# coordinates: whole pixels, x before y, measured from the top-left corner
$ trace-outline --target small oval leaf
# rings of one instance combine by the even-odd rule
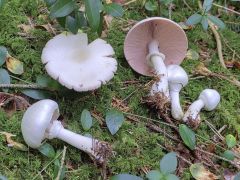
[[[226,150],[223,154],[222,156],[229,160],[234,160],[235,156],[233,152],[229,150]]]
[[[201,21],[202,26],[205,31],[208,29],[208,20],[207,16],[203,16],[202,20]]]
[[[89,130],[92,126],[93,121],[92,118],[91,114],[90,113],[87,109],[85,109],[82,111],[81,118],[81,122],[82,126],[85,131]]]
[[[110,15],[114,17],[122,17],[124,13],[124,11],[121,5],[120,5],[116,3],[112,3],[108,4],[105,4],[104,7],[105,12]]]
[[[203,10],[206,12],[208,12],[212,7],[213,0],[204,0],[203,5]]]
[[[46,143],[42,145],[38,148],[38,149],[42,154],[50,158],[54,158],[56,153],[55,152],[54,148],[50,145],[51,144]]]
[[[109,130],[112,135],[114,135],[119,129],[122,125],[124,121],[124,117],[122,113],[118,111],[114,110],[110,110],[112,111],[107,112],[106,117],[106,123]]]
[[[0,84],[10,84],[10,80],[11,81],[9,73],[4,69],[0,69]],[[6,92],[9,90],[7,88],[3,88],[3,91]]]
[[[171,152],[167,154],[161,159],[160,164],[160,168],[161,172],[164,172],[162,173],[167,174],[175,172],[177,167],[177,159],[176,154],[175,152]]]
[[[188,18],[186,22],[187,25],[194,25],[200,23],[202,19],[202,15],[198,14],[194,14]]]
[[[193,177],[197,180],[202,180],[209,179],[210,176],[211,178],[212,179],[218,179],[218,177],[214,174],[207,170],[205,168],[201,163],[195,163],[197,164],[192,164],[190,167],[190,171]]]
[[[226,141],[228,148],[230,148],[234,147],[237,143],[236,139],[233,135],[229,134],[226,136]]]
[[[195,148],[196,142],[195,134],[190,128],[189,129],[186,125],[183,124],[179,125],[179,132],[182,139],[186,146],[187,146],[192,150],[196,149]]]
[[[98,0],[84,0],[86,12],[87,17],[89,24],[93,31],[97,31],[98,28],[100,24],[100,14],[101,6],[99,4],[100,1]]]
[[[22,90],[22,93],[26,95],[27,96],[31,97],[31,98],[39,100],[41,99],[45,99],[51,97],[51,94],[49,92],[42,90],[28,89],[24,89],[26,90]]]
[[[6,61],[7,69],[14,74],[18,74],[19,75],[23,74],[24,70],[23,69],[23,63],[17,59],[13,57],[9,56]]]
[[[223,21],[216,17],[211,15],[208,15],[208,19],[217,26],[221,29],[224,29],[225,27],[225,25]]]
[[[52,6],[50,10],[50,17],[52,18],[63,17],[68,15],[74,10],[75,6],[75,1],[73,0],[57,0]]]
[[[5,62],[7,57],[7,53],[8,53],[6,48],[4,46],[0,46],[0,66],[2,66]]]
[[[157,10],[157,5],[151,1],[147,1],[145,4],[145,9],[149,11],[153,11]]]
[[[153,170],[149,172],[146,174],[146,177],[150,180],[159,180],[163,178],[163,177],[162,173],[158,170]]]

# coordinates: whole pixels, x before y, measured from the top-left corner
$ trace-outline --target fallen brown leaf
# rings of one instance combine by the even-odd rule
[[[197,164],[192,164],[190,167],[190,171],[193,177],[197,180],[214,180],[219,179],[216,175],[205,169],[205,167],[200,163],[195,163]]]
[[[240,62],[238,61],[233,60],[231,61],[225,61],[225,63],[226,67],[231,68],[235,68],[240,69]]]
[[[8,147],[12,147],[18,150],[24,151],[28,151],[28,148],[23,144],[17,142],[13,140],[12,141],[12,137],[13,137],[17,136],[7,132],[0,132],[0,134],[4,135],[8,144]]]
[[[127,112],[131,109],[127,106],[128,105],[124,103],[123,100],[113,97],[112,99],[111,106],[123,112]]]
[[[9,55],[8,56],[6,61],[7,69],[14,74],[18,74],[19,75],[23,74],[24,70],[23,67],[23,63],[17,59]]]

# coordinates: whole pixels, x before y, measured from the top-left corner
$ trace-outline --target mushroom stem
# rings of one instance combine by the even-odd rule
[[[184,114],[180,104],[179,91],[170,90],[171,104],[171,113],[174,119],[179,120],[181,120],[183,118]],[[181,84],[177,84],[181,87],[179,88],[182,88],[182,85]]]
[[[189,108],[185,114],[183,118],[184,123],[185,122],[192,121],[197,121],[201,120],[198,118],[200,118],[199,114],[201,110],[204,106],[205,105],[203,100],[201,99],[199,99],[195,101],[189,106]]]
[[[80,135],[64,128],[61,123],[60,121],[54,120],[48,131],[48,134],[47,138],[50,139],[56,138],[60,139],[73,146],[87,153],[93,157],[99,162],[101,163],[109,156],[111,152],[111,148],[109,144],[105,142],[99,141],[95,139]]]
[[[149,43],[148,47],[149,49],[149,53],[147,57],[147,58],[151,66],[153,66],[154,69],[156,74],[159,78],[159,81],[154,83],[151,90],[151,95],[155,95],[154,94],[159,92],[163,93],[166,97],[169,97],[168,82],[167,73],[167,69],[164,63],[165,57],[165,55],[159,52],[159,45],[158,41],[154,40],[153,40]]]

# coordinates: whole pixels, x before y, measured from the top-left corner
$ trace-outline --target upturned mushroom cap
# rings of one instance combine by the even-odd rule
[[[164,65],[176,64],[180,64],[184,58],[186,54],[188,46],[188,43],[186,35],[182,28],[176,23],[168,19],[159,17],[152,17],[154,18],[149,18],[141,21],[136,24],[128,33],[125,39],[124,46],[124,50],[125,56],[128,62],[133,69],[137,72],[144,75],[150,76],[154,76],[154,70],[149,66],[146,58],[149,52],[148,48],[148,44],[153,40],[157,40],[159,44],[159,49],[160,53],[164,54],[166,58],[165,57]]]
[[[207,89],[203,90],[200,94],[198,99],[200,99],[204,102],[205,106],[204,104],[204,109],[208,111],[211,111],[216,108],[220,101],[220,95],[216,90],[212,89]]]
[[[33,148],[37,148],[41,146],[42,142],[45,138],[45,135],[46,131],[51,123],[52,120],[57,120],[58,116],[59,118],[59,113],[58,104],[54,101],[47,99],[46,100],[42,100],[35,103],[28,108],[23,117],[21,125],[22,134],[25,141],[29,146]]]
[[[188,76],[186,72],[181,66],[177,65],[169,65],[168,67],[167,65],[168,78],[168,82],[172,84],[182,84],[182,87],[186,86],[188,82]]]
[[[76,91],[86,91],[93,90],[99,88],[103,84],[104,84],[112,78],[117,69],[117,60],[110,56],[114,55],[114,51],[112,47],[105,41],[101,39],[97,39],[92,42],[89,45],[87,35],[83,33],[79,33],[75,35],[65,32],[58,35],[49,41],[47,43],[43,50],[42,55],[42,62],[47,65],[45,67],[49,75],[53,78],[57,80],[64,86],[70,89],[74,89]]]

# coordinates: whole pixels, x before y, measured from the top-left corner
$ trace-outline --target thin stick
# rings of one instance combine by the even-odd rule
[[[39,172],[38,173],[37,175],[32,178],[32,180],[34,180],[39,176],[40,176],[42,172],[46,170],[48,166],[52,164],[63,152],[63,151],[60,153],[51,161]]]
[[[215,3],[213,3],[214,6],[219,7],[228,11],[234,13],[238,15],[240,15],[240,12],[238,12],[229,8],[225,7]]]
[[[66,154],[66,150],[67,148],[68,147],[64,146],[63,153],[62,154],[61,165],[59,169],[58,174],[56,178],[56,180],[60,180],[61,175],[64,163]]]
[[[28,89],[36,89],[41,90],[54,91],[50,89],[49,88],[34,84],[0,84],[0,88],[13,88]]]
[[[223,58],[222,49],[222,45],[220,36],[218,32],[212,22],[208,21],[210,27],[214,35],[217,45],[218,56],[220,61],[221,66],[226,69],[226,66]],[[202,6],[201,1],[198,1],[199,8],[202,9]]]
[[[183,2],[187,7],[188,9],[192,11],[193,10],[190,6],[186,1],[187,0],[183,0]]]

